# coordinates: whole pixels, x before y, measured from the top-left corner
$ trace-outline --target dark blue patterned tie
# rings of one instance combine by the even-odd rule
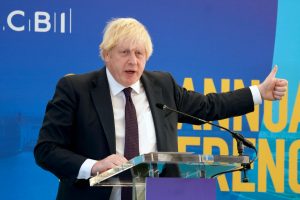
[[[138,130],[138,126],[136,112],[131,96],[132,88],[128,87],[130,88],[125,88],[123,91],[125,95],[126,100],[125,111],[125,138],[124,157],[129,160],[139,155],[139,145]],[[121,199],[124,200],[132,200],[132,188],[130,187],[123,187],[121,191]]]
[[[130,88],[125,88],[123,91],[125,95],[126,99],[125,112],[125,141],[124,156],[129,160],[133,158],[134,157],[139,155],[139,143],[138,130],[138,126],[136,112],[131,96],[131,94],[132,88],[128,87]]]

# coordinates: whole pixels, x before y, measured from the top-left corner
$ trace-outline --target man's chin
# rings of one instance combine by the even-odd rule
[[[134,75],[127,75],[125,80],[124,81],[124,85],[125,83],[128,87],[129,86],[135,83],[139,80],[139,76],[138,78],[136,74],[132,74]]]
[[[137,79],[133,79],[135,80],[126,81],[124,86],[128,87],[132,85],[138,81]]]

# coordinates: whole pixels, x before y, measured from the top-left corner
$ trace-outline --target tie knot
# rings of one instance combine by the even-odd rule
[[[123,91],[125,95],[126,98],[131,97],[132,88],[130,87],[123,89]]]

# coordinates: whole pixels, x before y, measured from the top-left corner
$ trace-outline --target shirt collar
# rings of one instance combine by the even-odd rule
[[[106,72],[109,85],[110,89],[112,95],[114,96],[121,92],[125,87],[116,81],[106,66]],[[134,91],[138,94],[140,93],[141,85],[141,83],[139,79],[138,81],[130,86],[133,90]]]

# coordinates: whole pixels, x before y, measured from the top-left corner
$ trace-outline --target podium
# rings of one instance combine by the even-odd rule
[[[215,175],[232,170],[242,168],[243,165],[249,164],[250,161],[248,156],[236,156],[214,155],[202,155],[190,153],[164,152],[157,152],[140,155],[121,165],[106,171],[91,178],[90,181],[90,186],[95,187],[132,187],[134,199],[139,200],[148,199],[152,200],[156,195],[155,193],[158,189],[154,187],[160,184],[160,191],[158,195],[162,194],[163,188],[176,183],[193,188],[191,184],[195,184],[195,186],[204,185],[210,186],[210,188],[200,187],[206,194],[209,192],[215,192],[216,188],[216,179],[212,179]],[[161,181],[172,181],[165,183]],[[197,178],[198,182],[193,182]],[[199,195],[201,191],[196,191]],[[175,195],[170,192],[170,196]],[[165,196],[164,199],[168,199]]]

